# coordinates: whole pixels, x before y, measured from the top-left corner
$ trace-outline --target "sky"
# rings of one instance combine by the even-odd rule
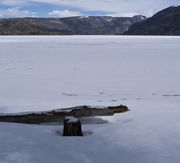
[[[180,5],[180,0],[0,0],[0,18],[26,17],[60,17],[83,16],[116,16],[131,17],[135,15],[144,15],[148,17],[165,8],[171,6],[175,6]]]

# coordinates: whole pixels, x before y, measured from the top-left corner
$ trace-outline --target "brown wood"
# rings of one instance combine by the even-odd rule
[[[63,136],[83,136],[81,124],[80,120],[76,119],[78,118],[70,117],[66,117],[64,121],[64,123]]]
[[[35,124],[39,124],[53,122],[63,123],[64,119],[64,117],[71,116],[79,118],[81,117],[85,117],[104,116],[111,116],[116,113],[121,113],[129,111],[128,107],[124,105],[113,106],[103,107],[94,107],[83,105],[85,106],[80,106],[64,109],[60,109],[47,111],[41,112],[26,113],[8,114],[0,114],[0,122],[7,122],[20,123]]]

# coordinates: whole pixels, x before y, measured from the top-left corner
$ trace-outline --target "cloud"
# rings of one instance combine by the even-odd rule
[[[20,5],[25,4],[29,2],[28,0],[27,1],[23,0],[0,0],[0,3],[3,5],[10,5],[8,6]]]
[[[128,13],[124,12],[126,13],[115,13],[107,14],[107,16],[118,17],[132,17],[136,15],[138,15],[138,13],[134,12],[126,12]]]
[[[38,15],[36,14],[38,13],[27,10],[24,10],[18,7],[12,7],[14,8],[2,9],[4,10],[0,9],[0,17],[6,18],[15,17],[35,17]]]
[[[112,15],[116,15],[120,16],[127,15],[132,15],[132,13],[140,14],[143,15],[150,16],[160,10],[169,6],[174,5],[178,5],[180,4],[179,0],[0,0],[1,4],[8,5],[17,5],[21,6],[36,3],[43,4],[44,3],[52,5],[61,6],[66,6],[63,8],[72,10],[74,8],[76,13],[76,9],[87,11],[99,11],[105,13],[112,13]],[[61,10],[63,10],[62,7]]]
[[[71,11],[67,9],[64,10],[54,10],[48,13],[49,16],[56,17],[67,17],[80,16],[83,14],[77,11]]]
[[[119,16],[127,15],[127,13],[133,13],[140,14],[148,16],[150,16],[160,10],[167,7],[171,5],[175,5],[178,3],[172,0],[62,0],[61,3],[62,4],[67,5],[71,5],[77,7],[83,8],[85,10],[90,10],[103,11],[109,13],[114,13]],[[150,14],[149,10],[152,10],[151,15]]]

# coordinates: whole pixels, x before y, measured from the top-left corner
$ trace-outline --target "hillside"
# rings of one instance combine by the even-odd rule
[[[135,24],[131,26],[127,32],[124,33],[127,35],[180,35],[180,6],[176,6],[178,7],[170,7],[159,12],[150,18],[143,21]]]
[[[5,19],[1,19],[0,22],[0,34],[3,35],[60,35],[64,34],[79,35],[115,35],[122,34],[129,29],[129,27],[133,24],[141,21],[147,18],[143,17],[145,16],[123,17],[109,17],[97,16],[95,17],[80,17],[58,18],[25,18]]]

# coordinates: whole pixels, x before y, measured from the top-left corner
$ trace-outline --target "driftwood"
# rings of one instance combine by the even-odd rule
[[[0,122],[11,122],[18,123],[37,124],[53,122],[61,122],[63,123],[66,116],[72,116],[77,118],[82,117],[104,116],[110,116],[116,113],[122,113],[128,111],[128,107],[123,105],[118,105],[120,106],[101,107],[97,107],[83,106],[74,107],[65,109],[60,109],[43,112],[26,113],[12,114],[1,114],[0,117]]]
[[[64,123],[63,136],[83,136],[81,124],[80,120],[76,119],[78,118],[70,117],[66,117],[64,121]]]

